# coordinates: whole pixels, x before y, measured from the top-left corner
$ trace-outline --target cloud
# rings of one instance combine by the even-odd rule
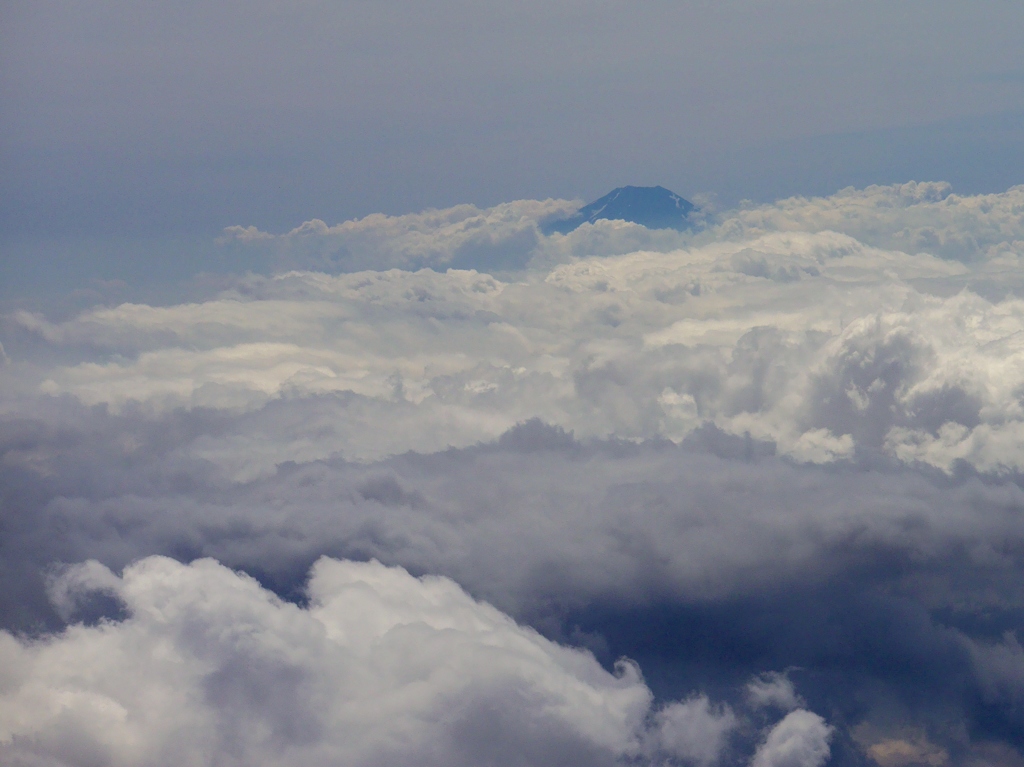
[[[801,462],[832,463],[878,454],[951,472],[962,461],[984,472],[1018,471],[1024,466],[1024,425],[1017,384],[1023,368],[1024,302],[1014,296],[984,297],[998,257],[970,266],[928,255],[872,248],[844,234],[776,231],[745,239],[721,239],[662,252],[649,250],[583,258],[529,271],[508,282],[473,270],[376,271],[337,275],[303,272],[240,279],[233,288],[205,302],[159,307],[136,304],[93,308],[60,323],[23,311],[6,320],[31,351],[0,370],[12,389],[26,394],[4,405],[23,413],[40,396],[68,394],[87,404],[121,409],[133,404],[158,413],[178,407],[255,411],[269,402],[341,394],[353,403],[331,421],[330,438],[302,438],[302,458],[343,455],[367,461],[406,450],[430,451],[494,438],[516,423],[536,416],[586,437],[682,439],[703,423],[775,443],[779,451]],[[238,477],[264,474],[287,457],[252,449],[250,466],[238,466],[239,446],[210,443],[204,456],[228,455]]]
[[[362,465],[338,459],[292,462],[265,476],[238,482],[224,477],[210,461],[196,456],[193,444],[246,427],[245,419],[192,411],[158,421],[83,411],[56,430],[35,422],[5,423],[2,465],[8,493],[5,508],[12,556],[37,558],[37,564],[97,558],[118,568],[147,553],[190,552],[269,573],[287,573],[330,551],[447,574],[504,609],[520,615],[548,604],[570,607],[597,599],[630,602],[719,600],[814,580],[825,582],[854,570],[858,577],[896,583],[939,605],[983,597],[971,591],[981,579],[993,585],[985,603],[993,607],[1024,598],[1014,580],[1024,528],[1012,509],[1023,502],[1020,487],[970,478],[956,482],[907,470],[800,467],[763,451],[766,447],[711,431],[680,446],[664,443],[578,442],[566,433],[533,420],[492,443],[433,455],[408,454]],[[271,412],[265,432],[284,428]],[[256,436],[226,442],[259,445]],[[57,540],[45,535],[47,527],[63,531]]]
[[[469,205],[398,216],[376,214],[330,226],[318,219],[309,220],[283,235],[273,235],[251,226],[228,226],[217,243],[268,246],[277,249],[284,265],[347,272],[369,269],[459,267],[471,263],[481,268],[498,269],[519,269],[525,266],[540,244],[539,223],[574,211],[580,204],[562,200],[534,201],[524,200],[482,209]]]
[[[1014,631],[1006,631],[1000,642],[980,642],[966,637],[962,640],[969,649],[981,682],[983,693],[990,701],[1002,701],[1016,707],[1024,703],[1024,651]]]
[[[988,263],[988,270],[1012,268],[1024,253],[1024,186],[1013,187],[1003,193],[958,196],[946,182],[911,182],[902,184],[845,189],[828,197],[794,197],[767,204],[746,203],[736,210],[701,214],[702,231],[697,234],[652,230],[624,222],[599,221],[564,235],[543,236],[539,226],[578,207],[578,201],[552,200],[538,201],[522,200],[484,209],[469,205],[398,216],[373,215],[330,226],[318,219],[310,220],[284,234],[274,235],[251,226],[228,226],[218,243],[274,248],[286,266],[348,273],[365,269],[474,268],[485,271],[548,267],[579,257],[619,255],[639,251],[667,252],[689,247],[693,243],[754,241],[770,233],[841,233],[875,248],[911,254],[926,254],[978,265]],[[777,257],[747,247],[729,257],[732,271],[784,282],[799,279],[806,269],[816,272],[817,263],[780,264]]]
[[[942,767],[949,762],[948,754],[942,749],[934,747],[926,742],[922,743],[898,739],[891,739],[882,741],[871,746],[867,751],[868,755],[882,767],[903,767],[907,765],[930,765],[930,767]]]
[[[790,713],[770,731],[765,741],[758,748],[751,763],[751,767],[819,767],[828,759],[830,752],[829,743],[833,730],[819,715],[805,710],[797,710]]]
[[[151,556],[127,567],[119,579],[94,561],[65,571],[55,588],[64,595],[94,586],[115,590],[129,614],[120,621],[70,626],[60,634],[30,642],[0,631],[3,683],[0,689],[0,754],[8,764],[119,764],[378,765],[414,762],[425,765],[607,765],[673,756],[698,765],[715,764],[737,719],[730,709],[698,696],[662,707],[648,724],[652,696],[635,665],[623,659],[609,674],[587,652],[557,645],[465,593],[451,580],[434,576],[415,579],[402,569],[322,558],[311,569],[305,608],[281,601],[249,578],[208,559],[186,564]],[[754,763],[797,764],[766,753],[815,752],[812,740],[826,731],[789,718],[771,732]]]
[[[717,763],[725,747],[727,738],[740,722],[728,706],[714,706],[705,694],[680,702],[673,702],[659,710],[655,717],[657,742],[661,751],[701,767],[708,767]]]
[[[847,188],[829,197],[795,197],[764,205],[749,204],[737,211],[727,213],[721,226],[723,233],[748,237],[759,233],[779,231],[819,232],[832,231],[844,233],[875,247],[912,253],[925,253],[967,262],[976,262],[1004,257],[1019,258],[1024,242],[1024,214],[1021,206],[1024,201],[1024,186],[1016,186],[1003,193],[964,196],[953,194],[950,184],[938,182],[908,183],[889,186],[870,186],[864,189]]]
[[[619,220],[602,220],[585,224],[567,234],[544,234],[544,223],[577,210],[581,202],[551,199],[542,201],[521,200],[484,209],[464,204],[445,209],[395,216],[376,214],[330,226],[318,218],[306,222],[284,234],[275,235],[250,226],[228,226],[216,241],[219,246],[268,249],[276,256],[278,268],[309,269],[331,273],[394,269],[474,269],[490,272],[517,272],[527,269],[547,268],[579,257],[619,255],[644,250],[666,252],[678,249],[693,240],[691,233],[668,230],[650,230],[641,225]],[[699,223],[709,219],[696,212],[692,218]]]
[[[121,590],[120,581],[108,568],[95,560],[90,560],[72,567],[65,566],[52,573],[48,581],[47,596],[63,620],[68,622],[85,611],[84,604],[89,598],[98,595],[105,595],[117,598]]]
[[[852,736],[870,759],[881,767],[907,767],[911,765],[919,765],[923,767],[944,767],[951,762],[950,752],[930,740],[926,732],[918,728],[908,727],[879,726],[865,723],[853,729]],[[972,750],[978,756],[991,749],[982,744],[978,744]]]
[[[793,684],[786,674],[771,673],[755,678],[749,682],[746,689],[747,698],[751,706],[755,708],[775,707],[787,712],[805,704],[797,694]]]
[[[132,4],[114,0],[101,11],[76,6],[61,14],[30,6],[5,24],[5,192],[12,201],[3,220],[6,254],[20,236],[57,231],[108,235],[123,227],[139,233],[207,231],[226,223],[290,222],[374,210],[412,210],[436,200],[501,199],[539,189],[602,194],[621,179],[675,180],[731,196],[787,189],[827,189],[854,177],[955,173],[977,189],[992,189],[1020,165],[1020,91],[1010,86],[979,85],[977,78],[1014,66],[1023,11],[999,2],[976,3],[971,12],[951,1],[907,25],[902,7],[781,5],[770,18],[751,12],[751,2],[596,6],[583,22],[576,3],[530,2],[517,17],[500,7],[443,2],[426,7],[340,9],[307,3],[282,16],[276,3],[258,2],[251,17],[239,17],[233,3],[125,12]],[[807,38],[822,40],[823,51],[805,56],[798,46]],[[166,47],[186,25],[188,49]],[[110,47],[110,37],[139,41],[139,47]],[[879,85],[879,72],[906,72],[906,76]],[[380,57],[366,58],[365,44],[379,39]],[[33,250],[53,265],[45,239]],[[881,45],[873,25],[894,35]],[[475,32],[453,40],[454,28]],[[847,50],[854,59],[823,52]]]
[[[157,554],[184,563],[209,556],[258,580],[251,593],[308,619],[306,575],[322,555],[445,578],[556,644],[588,648],[607,671],[621,655],[641,663],[650,700],[632,734],[640,756],[709,767],[758,754],[759,765],[827,755],[834,765],[858,764],[876,742],[907,740],[898,728],[863,747],[847,734],[864,720],[921,728],[952,761],[1018,753],[1021,741],[1019,621],[1024,561],[1024,419],[1020,386],[1024,338],[1015,189],[989,198],[963,198],[922,186],[865,190],[725,214],[699,232],[662,240],[641,227],[606,222],[547,239],[535,234],[549,202],[368,219],[293,233],[272,247],[334,247],[345,241],[409,268],[347,272],[345,267],[232,278],[219,293],[165,305],[131,302],[65,313],[25,311],[3,317],[0,387],[0,625],[42,644],[129,630],[140,618],[118,598],[138,561]],[[455,265],[460,249],[522,242],[515,272],[419,268],[424,263]],[[976,250],[936,254],[907,244],[926,220],[974,238]],[[827,712],[837,736],[817,738],[812,711]]]
[[[1024,762],[1024,757],[1019,753],[1003,744],[997,743],[983,743],[973,748],[967,763],[973,767],[1020,767]]]
[[[686,706],[665,708],[661,748],[700,762],[709,752],[687,746],[687,731],[722,732],[727,744],[744,728],[728,728],[730,705],[737,719],[749,708],[759,722],[795,707],[842,712],[853,721],[898,699],[918,718],[958,716],[989,738],[1020,725],[1013,645],[990,643],[977,621],[1012,625],[1024,597],[1019,576],[1024,535],[1017,511],[1024,501],[1016,483],[969,476],[956,480],[910,468],[800,465],[775,457],[761,444],[706,430],[685,443],[584,442],[534,420],[491,443],[429,455],[412,453],[362,465],[337,459],[292,463],[263,478],[234,483],[181,447],[210,433],[231,430],[243,416],[181,411],[158,420],[69,407],[56,430],[37,423],[5,424],[2,455],[3,523],[0,617],[7,626],[36,634],[69,618],[93,622],[122,615],[110,600],[110,575],[96,565],[47,581],[51,563],[96,559],[117,570],[153,553],[185,560],[208,556],[252,574],[282,596],[302,604],[306,569],[321,555],[370,560],[452,578],[473,594],[558,641],[592,648],[605,665],[626,653],[648,667],[661,702],[682,697]],[[73,583],[101,590],[85,599]],[[787,676],[761,673],[766,669],[795,667]],[[693,690],[704,690],[708,701],[686,699]]]

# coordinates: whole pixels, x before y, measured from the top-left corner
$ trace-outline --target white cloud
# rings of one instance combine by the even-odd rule
[[[95,560],[89,560],[76,566],[60,568],[59,572],[51,573],[47,589],[50,600],[65,621],[71,621],[80,607],[80,600],[96,593],[105,593],[116,597],[121,592],[121,582],[108,568]]]
[[[275,248],[289,267],[352,272],[364,269],[473,267],[484,270],[550,266],[577,257],[620,255],[637,251],[671,252],[698,242],[748,242],[773,233],[840,233],[882,250],[924,254],[978,264],[987,262],[986,270],[1016,268],[1024,252],[1024,185],[999,193],[969,196],[953,194],[949,184],[938,182],[910,183],[843,190],[829,197],[794,197],[767,204],[748,204],[716,216],[705,212],[696,233],[651,230],[626,222],[601,221],[580,227],[568,235],[542,236],[538,224],[576,209],[579,203],[565,200],[517,201],[482,209],[469,205],[396,216],[377,214],[331,226],[315,218],[282,235],[274,235],[250,226],[227,226],[219,243]],[[799,278],[803,270],[818,268],[816,263],[781,264],[752,248],[729,257],[734,271],[785,281]]]
[[[1009,255],[1018,259],[1024,252],[1024,186],[1016,186],[1003,193],[966,196],[953,194],[949,183],[909,183],[888,186],[871,186],[864,189],[847,188],[830,197],[820,198],[795,197],[764,205],[752,205],[724,214],[720,232],[734,236],[749,236],[771,231],[842,232],[872,246],[911,253],[925,253],[966,261],[977,261]]]
[[[116,764],[376,765],[414,760],[419,764],[599,764],[639,752],[643,718],[652,697],[636,670],[626,662],[613,677],[584,652],[557,646],[482,603],[474,602],[453,582],[432,576],[419,581],[398,568],[323,559],[313,569],[308,609],[281,602],[250,579],[205,559],[186,566],[167,559],[151,558],[127,567],[118,589],[131,614],[124,622],[70,627],[63,634],[32,642],[1,634],[5,683],[0,694],[0,747],[5,763]]]
[[[682,702],[674,702],[660,709],[655,716],[656,737],[661,750],[665,753],[701,767],[708,767],[717,763],[725,748],[728,736],[736,729],[739,721],[731,709],[725,705],[714,706],[706,695],[699,695]]]
[[[811,429],[803,433],[790,448],[789,454],[797,460],[810,463],[827,463],[844,458],[851,458],[854,453],[854,442],[851,434],[845,434],[837,438],[828,429]]]
[[[646,731],[652,696],[634,664],[623,660],[610,675],[585,651],[558,646],[469,595],[450,580],[434,576],[416,579],[402,569],[325,558],[315,563],[307,589],[308,608],[282,602],[249,578],[206,559],[187,565],[153,556],[127,567],[120,579],[94,561],[67,570],[54,587],[63,596],[95,587],[115,591],[130,613],[123,621],[71,626],[61,634],[30,641],[0,632],[0,755],[7,764],[215,765],[377,765],[414,762],[425,765],[611,764],[660,754],[700,765],[714,765],[737,721],[730,709],[698,696],[660,708]]]
[[[492,439],[517,422],[536,416],[586,437],[682,439],[702,422],[777,443],[780,451],[801,462],[830,463],[873,451],[951,471],[959,460],[991,473],[1024,468],[1024,417],[1017,384],[1024,372],[1024,300],[989,295],[997,257],[964,263],[868,246],[845,233],[787,231],[812,213],[793,214],[794,201],[783,201],[756,227],[720,227],[678,240],[670,248],[577,258],[568,252],[507,282],[472,270],[377,271],[335,275],[307,271],[241,279],[235,288],[203,303],[158,307],[135,304],[95,308],[62,323],[21,311],[10,324],[48,344],[49,361],[17,355],[0,372],[16,395],[0,404],[8,412],[31,410],[39,395],[70,394],[87,404],[161,412],[178,407],[253,411],[270,402],[343,394],[349,404],[330,413],[330,429],[315,429],[300,440],[259,439],[253,446],[206,439],[195,454],[218,462],[236,479],[261,476],[282,462],[336,455],[365,460],[410,450],[430,451]],[[380,216],[331,227],[307,227],[288,237],[333,237],[332,231],[371,233],[381,248],[442,248],[424,242],[499,235],[502,227],[534,224],[553,203],[522,203],[482,211],[455,209],[395,218]],[[983,200],[888,187],[800,203],[856,223],[873,210],[891,217],[869,224],[879,231],[897,231],[903,214],[966,217],[1013,237],[1019,189]],[[644,228],[604,221],[612,229]],[[579,233],[585,241],[601,227]]]
[[[369,269],[408,268],[460,266],[470,262],[496,269],[518,269],[524,267],[540,246],[539,222],[562,216],[576,209],[579,204],[571,201],[549,199],[544,201],[521,200],[483,209],[468,205],[397,216],[376,214],[330,226],[320,219],[309,220],[284,235],[274,235],[250,226],[228,226],[218,242],[224,245],[234,242],[248,246],[275,247],[284,265],[347,272]]]
[[[758,748],[751,763],[751,767],[820,767],[830,757],[830,743],[833,730],[820,716],[807,710],[799,709],[790,713],[769,732],[766,739]]]
[[[746,687],[746,694],[749,704],[755,708],[775,707],[785,711],[790,711],[804,705],[804,702],[796,692],[793,684],[786,674],[774,672],[762,675],[751,680]]]

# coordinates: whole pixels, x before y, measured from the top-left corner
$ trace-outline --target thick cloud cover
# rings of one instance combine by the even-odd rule
[[[14,671],[3,696],[7,763],[30,763],[33,753],[73,763],[90,752],[95,763],[136,764],[266,764],[480,764],[551,764],[602,763],[641,751],[640,729],[651,697],[635,668],[624,664],[613,677],[582,652],[560,648],[465,595],[454,583],[437,577],[420,581],[375,563],[317,562],[309,584],[310,605],[304,609],[282,602],[250,580],[206,559],[187,566],[162,558],[147,558],[126,569],[122,580],[107,572],[72,571],[64,577],[109,588],[125,601],[131,617],[119,623],[69,628],[62,636],[27,644],[4,635],[5,666]]]
[[[228,226],[219,240],[221,244],[273,247],[285,262],[295,266],[346,270],[473,265],[489,269],[511,269],[529,264],[542,265],[581,256],[619,254],[640,250],[666,251],[684,247],[696,239],[685,232],[659,231],[602,221],[564,236],[541,237],[536,225],[576,209],[578,202],[525,200],[484,209],[469,205],[400,216],[373,215],[331,226],[320,220],[309,220],[286,234],[274,235],[251,226]],[[891,186],[872,186],[865,189],[847,188],[828,198],[794,197],[766,205],[751,204],[716,215],[709,210],[697,211],[693,219],[705,236],[696,237],[697,242],[750,239],[771,232],[839,232],[875,247],[915,254],[924,253],[967,262],[994,261],[1005,267],[1000,257],[1019,255],[1024,228],[1024,187],[1015,187],[1003,193],[969,196],[955,195],[949,183],[908,183]]]
[[[280,453],[280,425],[252,423],[251,432],[194,446],[195,454],[222,464],[236,478],[254,477],[284,461],[340,455],[367,460],[410,449],[430,451],[492,438],[518,422],[535,416],[585,437],[682,439],[701,423],[775,442],[782,453],[804,462],[831,462],[870,452],[950,470],[961,460],[983,471],[1018,471],[1024,464],[1024,422],[1019,397],[1024,302],[1014,296],[1024,239],[1024,192],[1017,188],[988,199],[944,197],[941,185],[907,185],[808,201],[785,201],[771,210],[741,211],[699,235],[663,234],[692,241],[685,249],[633,250],[620,255],[573,258],[563,235],[548,237],[563,263],[504,281],[477,271],[288,272],[271,277],[250,277],[211,301],[162,307],[133,304],[93,309],[60,323],[23,311],[9,320],[16,343],[44,344],[52,362],[45,366],[19,359],[3,371],[7,387],[35,400],[39,391],[120,410],[134,402],[149,412],[201,406],[253,413],[268,403],[327,396],[346,401],[294,434],[296,443]],[[357,263],[393,242],[395,255],[412,250],[442,264],[457,258],[468,237],[501,250],[527,231],[536,240],[536,224],[509,223],[519,203],[467,219],[467,211],[356,221],[309,236],[328,240],[351,237]],[[601,222],[569,235],[585,243],[598,232],[647,231],[621,222]],[[882,249],[824,227],[842,221],[850,232],[888,245],[906,239],[915,253]],[[946,260],[919,250],[928,237],[957,251],[962,260]],[[7,406],[24,412],[25,400],[11,397]],[[799,223],[820,231],[790,231]],[[536,202],[533,213],[554,207]]]
[[[72,626],[59,635],[31,642],[0,632],[3,685],[0,689],[0,752],[6,764],[239,765],[572,765],[689,763],[713,766],[730,751],[730,737],[742,722],[730,707],[699,695],[652,710],[652,696],[635,665],[621,660],[609,674],[586,651],[560,647],[468,595],[450,580],[434,576],[416,580],[403,570],[323,558],[312,569],[306,608],[283,602],[250,579],[207,559],[187,565],[152,556],[129,566],[120,579],[94,560],[68,570],[52,583],[56,602],[67,609],[91,590],[106,591],[123,601],[129,616],[118,622]],[[829,729],[816,714],[798,709],[769,730],[753,758],[753,765],[817,767],[827,758]]]
[[[984,197],[958,197],[939,184],[908,184],[710,214],[696,232],[652,232],[624,222],[604,222],[545,238],[537,225],[566,203],[527,202],[302,227],[281,237],[235,228],[231,247],[270,246],[303,270],[239,277],[217,296],[169,306],[128,303],[66,314],[21,311],[3,318],[0,412],[0,620],[9,631],[4,667],[32,669],[3,683],[5,746],[18,758],[110,763],[173,761],[174,723],[138,721],[111,679],[70,680],[66,659],[91,651],[127,680],[140,673],[204,727],[258,704],[250,726],[236,722],[194,742],[198,759],[245,762],[253,752],[278,762],[393,763],[398,741],[430,763],[565,764],[650,760],[700,765],[1018,764],[1024,744],[1024,658],[1018,633],[1024,613],[1024,413],[1021,396],[1024,373],[1024,196],[1019,188]],[[441,632],[419,668],[459,678],[416,695],[405,688],[405,666],[369,663],[401,704],[379,733],[357,724],[377,704],[336,681],[366,660],[323,626],[348,619],[349,590],[328,576],[377,583],[355,611],[365,631],[422,623]],[[234,624],[250,626],[258,664],[285,692],[266,703],[248,689]],[[176,652],[189,673],[165,679],[138,658]],[[179,612],[154,620],[160,582],[181,582]],[[502,655],[477,632],[482,624],[528,655]],[[127,717],[121,730],[87,724],[99,715]],[[363,745],[331,740],[347,726],[368,738]],[[30,696],[43,714],[13,720]],[[121,740],[84,746],[98,728]],[[408,611],[394,624],[396,592]]]

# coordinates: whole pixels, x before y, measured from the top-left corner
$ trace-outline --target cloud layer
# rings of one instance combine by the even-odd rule
[[[156,763],[178,759],[172,748],[195,747],[195,760],[234,761],[387,763],[420,753],[428,763],[568,764],[630,761],[770,767],[941,762],[1012,765],[1023,747],[1024,656],[1019,642],[1024,584],[1024,389],[1024,192],[960,198],[942,184],[906,184],[710,214],[697,230],[682,234],[605,221],[545,238],[538,225],[569,203],[531,201],[301,227],[280,237],[241,227],[227,232],[236,247],[274,247],[293,270],[237,278],[218,295],[171,305],[127,303],[66,313],[19,312],[3,318],[0,413],[0,608],[7,669],[31,669],[3,684],[5,747],[25,763]],[[142,678],[199,727],[246,713],[183,745],[174,721],[136,719],[130,697]],[[188,673],[167,676],[139,660],[167,650]],[[95,679],[73,677],[83,652],[98,660]],[[417,693],[405,664],[416,659],[431,685]],[[386,653],[409,630],[431,638]],[[280,684],[282,696],[264,701],[251,688]],[[338,675],[381,674],[348,688]],[[374,655],[356,640],[358,631],[373,632]]]
[[[307,588],[307,607],[283,602],[250,579],[207,559],[187,565],[152,556],[129,566],[119,578],[94,561],[67,570],[51,585],[63,605],[98,588],[123,601],[128,615],[118,622],[72,626],[59,635],[30,643],[0,632],[3,685],[0,689],[0,753],[6,764],[238,765],[382,765],[413,762],[425,765],[591,765],[675,763],[677,759],[704,766],[719,763],[741,721],[729,706],[696,696],[652,710],[652,696],[635,665],[621,660],[609,674],[586,651],[560,647],[468,595],[450,580],[434,576],[416,580],[402,569],[322,558],[314,565]],[[819,767],[828,756],[830,730],[816,714],[799,709],[768,730],[752,761],[755,766]]]
[[[239,478],[257,476],[285,460],[341,455],[368,460],[408,450],[431,451],[493,438],[516,423],[535,416],[585,437],[682,439],[701,423],[776,443],[780,452],[802,462],[831,462],[871,453],[951,471],[961,460],[983,472],[1018,471],[1024,464],[1024,416],[1018,403],[1024,304],[1014,294],[1024,240],[1024,193],[1018,188],[982,199],[953,197],[940,185],[904,185],[737,212],[699,235],[664,232],[665,248],[635,251],[635,242],[605,242],[623,255],[572,257],[572,250],[596,235],[648,230],[620,222],[600,222],[567,236],[540,237],[535,220],[557,205],[516,203],[486,212],[457,209],[395,219],[379,216],[330,228],[305,227],[284,237],[351,242],[340,247],[364,267],[385,250],[404,266],[413,258],[439,267],[458,259],[470,240],[501,251],[528,233],[524,259],[544,250],[558,266],[532,269],[506,281],[475,270],[366,271],[332,276],[319,272],[292,272],[240,281],[236,288],[203,303],[158,307],[134,304],[92,309],[60,323],[24,311],[10,319],[12,333],[46,349],[55,363],[41,367],[30,358],[4,368],[6,386],[27,396],[69,394],[85,404],[155,411],[200,407],[255,412],[268,403],[327,395],[347,399],[281,453],[279,433],[250,450],[211,440],[195,449]],[[930,240],[961,258],[951,261],[921,250]],[[903,242],[911,252],[882,250],[835,228],[891,248]],[[15,397],[6,407],[24,410],[26,402]]]

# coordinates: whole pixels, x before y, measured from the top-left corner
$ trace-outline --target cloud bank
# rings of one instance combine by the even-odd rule
[[[129,615],[121,621],[68,627],[62,634],[30,643],[0,632],[0,649],[5,675],[0,693],[0,753],[7,764],[247,765],[380,765],[413,762],[426,765],[591,765],[677,763],[715,765],[730,747],[729,737],[741,722],[729,706],[697,696],[653,710],[651,694],[635,665],[621,660],[609,674],[585,651],[559,646],[468,595],[453,582],[440,576],[415,579],[402,569],[322,558],[314,565],[307,588],[307,607],[283,602],[250,579],[207,559],[185,565],[163,557],[149,557],[129,566],[120,578],[93,561],[66,571],[52,584],[64,604],[92,588],[106,591],[123,601]],[[816,767],[827,758],[829,729],[815,713],[794,711],[768,731],[751,763]]]
[[[298,271],[241,280],[235,288],[203,303],[161,307],[134,304],[97,308],[58,323],[25,311],[10,319],[11,332],[43,346],[58,364],[41,367],[26,359],[4,369],[7,385],[33,399],[41,392],[120,410],[130,405],[156,411],[201,407],[254,412],[269,403],[320,396],[348,398],[319,431],[303,430],[301,456],[373,459],[407,450],[430,451],[494,438],[515,424],[535,416],[585,437],[682,439],[701,424],[775,443],[780,452],[802,462],[832,462],[870,453],[951,471],[961,461],[985,472],[1018,471],[1024,455],[1019,389],[1023,305],[1016,295],[1024,230],[1024,198],[1019,188],[983,199],[946,196],[941,185],[905,185],[817,200],[788,200],[771,209],[742,211],[698,235],[663,232],[666,237],[691,240],[687,247],[577,258],[503,280],[476,270],[367,271],[337,275]],[[369,241],[367,260],[380,250],[441,254],[431,263],[442,266],[457,257],[466,237],[507,244],[509,220],[522,221],[529,206],[517,203],[476,216],[462,208],[396,219],[380,216],[327,228],[308,236]],[[260,455],[275,436],[233,469],[238,479],[271,470],[288,455]],[[203,456],[235,463],[244,452],[213,441],[203,446]],[[956,250],[962,260],[937,257],[918,247],[930,236]],[[890,245],[907,239],[913,251],[883,250],[825,225]],[[598,222],[607,229],[647,230],[620,222]],[[565,236],[553,234],[554,248],[564,247]],[[533,215],[552,206],[536,202]],[[15,398],[9,407],[33,407]]]
[[[3,318],[0,411],[0,614],[9,678],[4,687],[3,748],[25,763],[170,763],[194,746],[196,763],[328,763],[377,764],[419,756],[424,763],[591,764],[909,765],[921,763],[1014,765],[1024,749],[1024,661],[1018,633],[1024,608],[1024,399],[1024,196],[1019,186],[999,195],[960,198],[942,184],[905,184],[710,214],[695,232],[677,233],[606,221],[546,238],[539,225],[569,203],[531,201],[301,227],[283,236],[233,228],[230,247],[276,247],[290,270],[238,277],[218,295],[172,305],[126,303],[66,313],[19,312]],[[181,704],[181,721],[138,719],[131,696],[144,687]],[[140,660],[162,654],[183,664],[170,676]],[[95,678],[75,678],[82,656],[97,659]],[[209,734],[182,743],[186,719]],[[264,699],[252,689],[280,685],[281,696]],[[429,640],[389,645],[419,631]],[[353,687],[344,675],[371,674]]]

